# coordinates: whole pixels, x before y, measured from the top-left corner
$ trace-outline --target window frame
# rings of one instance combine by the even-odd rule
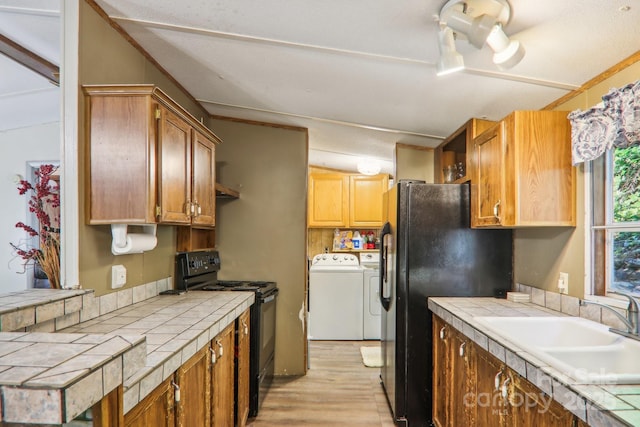
[[[608,234],[611,231],[629,231],[628,223],[616,224],[613,220],[613,150],[607,150],[605,154],[584,164],[585,202],[585,222],[587,229],[585,233],[585,276],[584,299],[604,303],[611,306],[622,308],[627,308],[628,300],[623,297],[607,293],[608,278],[612,277],[611,266],[612,266],[611,253],[609,246],[613,243]],[[632,227],[632,231],[640,231],[640,228]]]

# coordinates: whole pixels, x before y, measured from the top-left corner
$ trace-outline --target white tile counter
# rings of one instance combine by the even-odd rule
[[[214,337],[254,303],[254,292],[196,291],[191,291],[181,295],[169,295],[159,296],[114,311],[91,320],[63,330],[68,333],[99,333],[111,335],[124,335],[136,334],[146,337],[146,352],[142,368],[124,377],[124,413],[126,413],[198,351],[208,344]]]
[[[253,292],[217,292],[193,291],[180,295],[151,296],[135,304],[131,301],[126,305],[57,332],[28,332],[29,326],[37,323],[36,315],[44,305],[55,304],[54,318],[64,314],[65,305],[82,310],[82,301],[86,305],[97,306],[98,302],[88,301],[85,294],[91,291],[34,290],[39,296],[27,291],[18,295],[8,294],[0,295],[0,316],[13,313],[27,313],[27,317],[19,315],[7,322],[15,332],[0,332],[0,411],[3,415],[2,421],[9,423],[40,424],[60,424],[70,421],[122,384],[124,392],[124,412],[126,413],[200,349],[207,345],[214,337],[254,303]],[[103,301],[98,301],[102,311]]]
[[[83,305],[83,295],[92,294],[93,290],[30,289],[25,291],[0,294],[0,332],[14,331],[20,329],[75,313],[81,312]]]
[[[517,303],[501,299],[477,297],[436,297],[428,299],[428,306],[431,311],[534,384],[580,418],[591,426],[640,426],[640,385],[604,384],[577,384],[565,375],[542,362],[513,343],[490,331],[473,318],[480,316],[567,316],[567,314],[532,303]],[[586,311],[584,317],[590,317]]]
[[[120,385],[126,372],[136,372],[145,365],[136,354],[145,353],[145,337],[131,335],[115,336],[111,335],[2,332],[0,336],[0,393],[2,397],[3,421],[10,423],[60,424],[71,420],[100,400],[107,394]]]

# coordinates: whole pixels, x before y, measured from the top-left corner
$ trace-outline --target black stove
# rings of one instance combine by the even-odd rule
[[[213,250],[186,252],[177,253],[175,271],[175,289],[165,293],[181,293],[189,291],[250,291],[255,293],[255,301],[250,310],[250,400],[249,417],[255,417],[273,379],[274,371],[276,304],[276,298],[279,292],[276,282],[270,281],[230,280],[218,280],[217,274],[221,267],[219,253]]]

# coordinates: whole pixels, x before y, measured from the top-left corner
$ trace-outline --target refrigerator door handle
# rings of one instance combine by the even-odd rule
[[[388,258],[387,246],[385,242],[385,236],[391,234],[391,227],[389,222],[386,222],[381,231],[380,242],[381,240],[380,252],[380,265],[379,288],[379,294],[382,307],[387,311],[389,311],[391,300],[389,293],[384,292],[385,284],[388,285],[387,256]]]

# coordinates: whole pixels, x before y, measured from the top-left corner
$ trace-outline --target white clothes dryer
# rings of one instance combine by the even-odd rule
[[[363,321],[363,338],[366,340],[379,340],[381,337],[381,305],[379,293],[379,282],[380,274],[379,272],[380,252],[362,252],[360,255],[360,265],[364,268],[363,281],[363,298],[364,302]]]

